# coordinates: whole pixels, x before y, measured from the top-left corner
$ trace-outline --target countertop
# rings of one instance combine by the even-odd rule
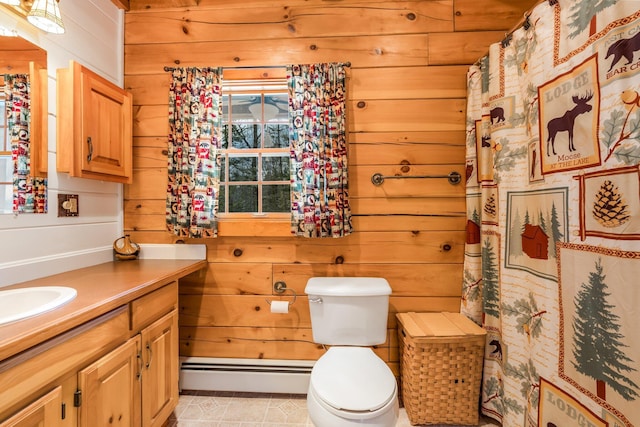
[[[207,261],[196,259],[140,259],[129,261],[115,261],[75,270],[5,287],[1,290],[37,286],[68,286],[77,289],[77,296],[71,301],[62,306],[39,315],[0,326],[0,362],[23,351],[95,318],[182,277],[206,267]]]

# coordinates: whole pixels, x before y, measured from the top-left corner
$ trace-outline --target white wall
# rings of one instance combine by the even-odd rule
[[[59,4],[66,31],[64,35],[50,35],[36,29],[25,20],[5,11],[0,11],[0,25],[16,29],[22,37],[47,50],[49,98],[48,116],[49,130],[49,184],[48,214],[0,215],[0,287],[7,285],[112,260],[112,242],[122,235],[123,226],[122,197],[122,185],[113,183],[74,178],[56,171],[56,69],[67,67],[70,59],[78,61],[121,87],[123,83],[123,34],[124,12],[120,10],[109,0],[62,0]],[[79,194],[79,218],[57,218],[57,202],[59,193]]]

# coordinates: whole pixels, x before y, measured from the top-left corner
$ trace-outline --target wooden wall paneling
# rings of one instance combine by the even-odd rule
[[[270,264],[266,263],[210,263],[205,274],[196,276],[188,276],[180,281],[180,287],[179,291],[180,295],[261,295],[272,296],[272,268]]]
[[[258,44],[254,40],[229,43],[221,42],[201,42],[189,43],[187,48],[182,44],[165,44],[125,45],[124,53],[128,74],[158,74],[166,65],[177,66],[218,66],[227,67],[277,65],[285,65],[290,63],[339,62],[351,61],[352,67],[376,67],[428,65],[427,56],[428,52],[427,37],[424,33],[387,36],[329,37],[306,39],[261,40]]]
[[[282,281],[286,283],[288,288],[293,290],[299,295],[304,295],[304,290],[309,277],[383,277],[388,280],[394,297],[434,296],[459,297],[461,294],[462,270],[454,268],[449,264],[434,263],[430,264],[339,264],[273,264],[273,282]]]
[[[242,2],[235,0],[130,0],[131,10],[150,11],[155,11],[170,8],[187,8],[191,7],[216,8],[223,8],[227,9],[234,8],[245,9],[265,6],[270,5],[275,7],[280,6],[284,3],[278,0],[246,0]],[[350,5],[373,6],[385,6],[389,4],[389,0],[360,0],[348,2]],[[296,4],[319,5],[326,4],[326,0],[293,0],[285,3],[289,5]],[[428,2],[434,2],[442,0],[425,0]]]
[[[299,360],[317,360],[325,351],[322,346],[314,343],[312,337],[312,332],[311,328],[255,327],[236,327],[232,326],[216,327],[197,327],[185,326],[180,328],[180,354],[184,356],[201,357],[272,359],[289,360],[293,354]]]
[[[386,140],[381,137],[380,142],[370,143],[354,143],[350,140],[349,149],[349,166],[355,166],[360,170],[364,170],[362,165],[423,165],[428,164],[461,165],[464,159],[465,147],[459,144],[441,143],[395,142],[381,142]]]
[[[167,138],[164,138],[164,145],[163,147],[149,146],[140,146],[141,140],[154,142],[163,140],[162,138],[135,138],[139,141],[133,141],[133,156],[134,160],[133,167],[135,169],[167,169]]]
[[[136,168],[133,169],[133,185],[124,186],[124,195],[125,199],[151,199],[164,200],[166,196],[167,186],[168,181],[167,174],[167,168],[165,164],[165,167],[159,168],[144,168],[146,169]]]
[[[400,100],[409,99],[466,98],[466,74],[469,66],[426,66],[375,68],[356,68],[352,70],[351,77],[349,97],[356,101],[374,99],[393,99]]]
[[[351,177],[349,182],[350,196],[356,198],[388,198],[409,197],[414,198],[427,197],[465,197],[465,188],[464,183],[450,184],[448,178],[414,178],[422,176],[448,176],[451,172],[456,172],[464,176],[464,169],[460,164],[446,165],[419,165],[411,164],[407,161],[405,165],[358,166],[356,174]],[[379,185],[373,185],[371,177],[376,174],[380,174],[384,177],[389,177]]]
[[[419,232],[382,232],[355,233],[346,237],[337,239],[308,239],[300,237],[272,237],[266,238],[256,237],[251,239],[227,237],[219,237],[207,245],[207,254],[209,262],[244,262],[291,263],[295,262],[306,263],[333,263],[341,256],[344,263],[414,263],[418,264],[435,262],[452,263],[461,262],[464,246],[464,232],[439,231]],[[450,245],[450,250],[445,250],[445,245]]]
[[[363,215],[355,214],[352,218],[354,229],[360,232],[367,232],[383,230],[388,231],[407,231],[416,232],[423,231],[446,230],[465,231],[466,217],[461,215],[459,216],[436,216],[413,214],[393,214]]]
[[[438,197],[422,198],[418,197],[392,198],[372,198],[352,198],[350,201],[352,212],[359,215],[368,214],[380,215],[383,214],[401,214],[463,216],[466,215],[464,197]]]
[[[306,297],[301,296],[297,299],[295,304],[291,305],[287,315],[277,315],[270,312],[270,307],[265,296],[243,295],[180,295],[180,316],[181,326],[197,326],[258,327],[299,328],[311,328],[308,301]],[[270,300],[279,298],[269,297]]]
[[[472,32],[431,33],[429,33],[429,46],[428,65],[437,65],[472,64],[487,53],[489,47],[492,43],[499,42],[506,34],[502,31],[476,31]]]
[[[467,31],[506,30],[510,29],[509,25],[514,26],[519,19],[523,18],[523,12],[534,6],[539,0],[516,0],[506,1],[484,0],[454,0],[454,15],[455,31]],[[495,19],[498,15],[501,19]]]
[[[124,85],[125,89],[132,93],[134,106],[145,105],[163,105],[168,107],[169,87],[171,80],[171,72],[165,72],[161,68],[156,70],[157,74],[133,75],[129,75],[125,76]]]
[[[385,3],[385,7],[363,3],[346,8],[341,3],[295,2],[284,8],[275,7],[267,3],[250,8],[199,7],[186,9],[177,14],[172,10],[140,14],[130,13],[126,15],[125,36],[129,44],[159,43],[183,43],[204,42],[212,40],[230,42],[255,39],[255,34],[260,34],[261,40],[324,37],[328,34],[335,36],[355,36],[407,34],[427,31],[432,32],[453,32],[453,1],[449,0],[422,2],[390,1]]]
[[[421,99],[419,100],[404,100],[400,103],[394,100],[349,101],[350,125],[350,132],[387,132],[395,130],[410,131],[459,131],[465,129],[465,123],[466,99]]]
[[[463,183],[452,187],[445,179],[416,179],[388,180],[377,188],[370,182],[372,173],[417,175],[463,173],[465,158],[466,73],[469,65],[487,52],[489,43],[500,40],[526,2],[519,0],[507,4],[502,0],[421,0],[415,1],[349,0],[330,5],[324,0],[130,0],[130,11],[125,14],[125,86],[134,96],[134,184],[124,188],[124,225],[134,241],[144,243],[207,243],[208,270],[180,281],[180,352],[184,356],[315,360],[325,351],[313,342],[305,286],[309,276],[379,276],[388,278],[393,290],[389,305],[387,342],[374,350],[399,375],[396,312],[460,311],[466,215]],[[235,75],[275,77],[276,71],[237,68],[349,60],[352,65],[348,73],[349,167],[354,234],[341,239],[309,239],[286,236],[288,221],[219,222],[220,238],[203,240],[179,238],[165,231],[166,156],[168,87],[170,76],[163,66],[222,66]],[[292,299],[289,293],[273,296],[272,284],[282,279],[298,296],[289,314],[271,314],[266,299]]]
[[[392,146],[399,144],[427,144],[450,145],[463,146],[466,142],[466,130],[426,131],[416,131],[400,129],[396,129],[392,131],[368,132],[350,132],[349,137],[349,142],[351,147],[356,144],[389,144]],[[405,152],[405,146],[398,146],[396,151]],[[431,163],[438,163],[438,159],[432,159]],[[358,164],[366,164],[362,162]]]

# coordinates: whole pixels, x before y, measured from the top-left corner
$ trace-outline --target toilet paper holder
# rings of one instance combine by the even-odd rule
[[[293,305],[295,303],[297,296],[295,290],[288,288],[287,289],[286,283],[282,281],[279,281],[274,283],[273,287],[273,291],[278,294],[283,294],[287,291],[290,291],[293,295],[293,300],[289,302],[289,306]],[[265,299],[269,305],[271,305],[271,301],[265,298]]]

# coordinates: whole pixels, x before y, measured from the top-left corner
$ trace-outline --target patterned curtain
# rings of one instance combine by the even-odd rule
[[[47,178],[31,177],[30,148],[30,85],[28,75],[24,74],[4,75],[5,84],[4,88],[5,94],[7,123],[11,145],[13,164],[13,214],[24,213],[47,213]]]
[[[485,327],[488,331],[480,411],[507,426],[640,426],[640,335],[637,324],[640,313],[640,167],[640,62],[640,14],[637,1],[607,0],[600,1],[556,0],[537,4],[522,26],[505,41],[491,46],[488,54],[469,69],[467,115],[467,230],[461,311]]]
[[[340,237],[349,235],[352,231],[351,216],[348,196],[345,88],[345,70],[343,64],[324,64],[292,65],[287,67],[287,73],[289,97],[289,130],[291,149],[291,227],[293,235],[308,237]]]
[[[178,236],[194,238],[216,237],[220,170],[220,160],[218,152],[222,138],[222,70],[218,68],[178,68],[173,71],[169,94],[168,178],[166,213],[167,229]]]

